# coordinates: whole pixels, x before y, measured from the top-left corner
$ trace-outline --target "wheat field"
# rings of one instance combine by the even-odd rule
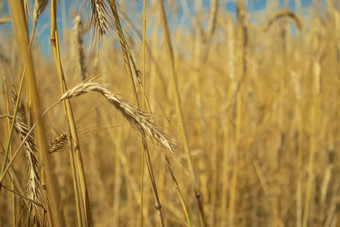
[[[273,0],[269,1],[215,0],[148,1],[82,0],[73,1],[41,0],[1,0],[0,8],[0,226],[219,226],[315,226],[340,227],[340,100],[340,4],[338,0]],[[261,2],[266,2],[262,10],[256,8]]]

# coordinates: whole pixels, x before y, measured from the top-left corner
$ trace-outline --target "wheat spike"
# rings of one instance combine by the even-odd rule
[[[29,166],[29,179],[27,185],[28,194],[28,198],[39,203],[39,204],[43,204],[42,201],[43,196],[41,192],[41,182],[39,174],[39,166],[40,166],[38,157],[35,157],[38,153],[34,144],[34,139],[30,134],[24,143],[25,150],[25,154],[27,158]],[[28,132],[30,131],[27,125],[23,121],[22,117],[17,116],[15,124],[15,131],[19,136],[22,141],[25,138]],[[33,202],[32,205],[36,211],[37,217],[40,223],[43,223],[43,210]],[[0,115],[0,119],[5,118],[13,119],[12,116],[4,115]]]
[[[26,158],[27,156],[29,171],[29,179],[27,184],[28,196],[31,199],[40,203],[42,203],[41,182],[39,174],[39,170],[40,166],[39,161],[39,157],[35,157],[38,155],[34,142],[34,138],[30,135],[24,143]],[[22,141],[25,138],[30,129],[27,125],[26,116],[24,106],[20,99],[18,106],[18,112],[15,123],[15,130],[19,136]],[[37,206],[34,204],[32,204],[37,213],[37,217],[40,223],[43,223],[43,214],[41,209],[37,209]],[[17,96],[14,86],[12,88],[12,102],[15,103]],[[13,117],[7,116],[11,119]]]
[[[45,9],[47,5],[48,1],[49,0],[36,0],[34,6],[33,20],[36,22],[41,14]]]
[[[105,4],[104,0],[91,0],[91,4],[92,14],[91,20],[95,27],[98,31],[100,35],[102,35],[106,33],[107,27],[107,20],[105,16],[106,8],[106,2]]]
[[[136,127],[141,134],[145,133],[164,148],[172,152],[175,152],[176,145],[174,141],[167,138],[165,134],[152,122],[152,116],[144,112],[138,108],[136,106],[125,101],[119,96],[106,89],[101,87],[99,84],[91,82],[85,82],[78,85],[72,89],[68,91],[61,97],[60,101],[69,98],[76,97],[83,94],[91,92],[97,92],[104,96],[107,100],[113,104],[116,108],[132,125]]]
[[[77,64],[77,73],[80,73],[82,81],[83,79],[83,82],[86,78],[86,71],[85,54],[85,50],[83,45],[83,41],[82,37],[83,29],[81,18],[80,14],[79,16],[78,14],[74,20],[75,25],[73,31],[73,38],[75,50],[72,52],[75,53],[75,57],[77,61],[76,66]]]
[[[49,149],[48,148],[49,153],[53,153],[58,151],[64,147],[68,142],[67,134],[65,133],[63,133],[57,137],[50,142]]]

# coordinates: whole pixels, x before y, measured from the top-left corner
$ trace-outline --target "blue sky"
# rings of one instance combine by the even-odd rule
[[[80,4],[81,0],[59,0],[58,13],[58,25],[61,34],[63,32],[61,28],[66,27],[64,26],[71,28],[73,25],[71,20],[66,18],[70,15],[70,12],[78,11],[81,9],[86,9],[86,5],[84,4],[88,4],[89,0],[83,0],[83,4]],[[37,33],[40,39],[40,45],[44,53],[48,54],[50,51],[49,36],[50,28],[49,24],[50,16],[50,5],[48,5],[45,11],[39,20]],[[269,1],[277,1],[275,0],[248,0],[247,8],[246,8],[249,13],[253,14],[266,13],[266,8]],[[138,25],[138,13],[141,13],[143,1],[141,0],[127,0],[126,7],[128,8],[123,11],[132,12],[137,12],[137,15],[131,20],[137,21]],[[236,0],[220,0],[220,5],[234,17],[235,17],[236,7]],[[296,0],[279,0],[279,8],[285,9],[286,4],[284,3],[288,1],[288,9],[295,11],[297,11]],[[313,6],[313,0],[300,0],[302,11],[301,13],[305,16],[308,14],[308,9]],[[211,0],[202,0],[204,10],[210,7]],[[0,32],[4,35],[3,31],[11,28],[11,25],[7,25],[5,26],[0,26]],[[4,11],[3,9],[3,15],[8,15],[9,13],[6,0]],[[183,9],[180,9],[177,16],[177,21],[179,21],[180,17],[183,16]],[[193,3],[194,5],[195,0],[186,0],[191,10]],[[177,2],[182,0],[174,0]],[[176,24],[172,24],[172,26],[176,26]],[[166,6],[167,1],[164,1]],[[257,22],[252,19],[252,22]],[[33,8],[33,2],[32,4],[31,8]],[[168,16],[171,18],[172,14]],[[66,10],[62,10],[63,7]],[[34,2],[33,0],[29,1]]]
[[[252,7],[254,11],[265,10],[268,1],[276,1],[274,0],[254,0],[252,1],[248,1],[247,10],[248,11],[252,9]],[[233,12],[236,10],[236,5],[235,1],[233,2],[228,2],[225,7],[228,11]],[[305,8],[313,5],[313,0],[300,0],[302,8]],[[288,3],[288,8],[295,11],[296,9],[296,1],[294,0],[289,0]],[[285,0],[279,0],[279,6],[280,8],[284,8],[285,2]]]

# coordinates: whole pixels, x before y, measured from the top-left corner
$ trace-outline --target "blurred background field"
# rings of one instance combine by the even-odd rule
[[[188,0],[146,1],[146,32],[143,44],[143,0],[120,0],[114,5],[111,0],[71,1],[34,1],[9,0],[0,2],[0,135],[1,154],[0,226],[178,226],[325,226],[334,227],[340,225],[340,130],[340,2],[336,0],[247,0]],[[95,83],[122,97],[123,102],[132,103],[137,107],[132,114],[144,116],[171,141],[176,141],[176,149],[173,153],[165,148],[155,135],[145,138],[146,131],[105,97],[101,92],[88,92],[70,100],[68,108],[66,101],[55,106],[43,118],[42,131],[33,131],[30,142],[18,149],[24,137],[37,120],[37,116],[58,101],[65,91],[83,83]],[[51,9],[56,9],[56,46],[50,43],[51,18]],[[15,122],[28,127],[26,131],[14,126],[14,133],[10,140],[10,128],[17,105],[18,112]],[[35,105],[33,88],[29,78],[34,78],[40,107]],[[162,1],[165,7],[169,34],[164,33],[166,26],[162,21]],[[14,22],[14,12],[22,18],[28,29],[19,29],[20,22]],[[15,101],[19,92],[22,75],[25,75],[19,106]],[[14,154],[15,158],[9,171],[3,174]],[[34,20],[37,24],[30,49],[28,42],[34,31]],[[176,89],[173,76],[177,76]],[[172,43],[167,47],[167,37]],[[152,163],[152,173],[147,169]],[[45,150],[42,143],[45,139]]]

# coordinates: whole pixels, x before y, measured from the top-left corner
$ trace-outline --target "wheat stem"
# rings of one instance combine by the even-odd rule
[[[159,0],[160,10],[161,17],[166,48],[167,49],[169,66],[171,74],[171,80],[175,98],[176,110],[177,116],[179,121],[186,157],[189,167],[190,172],[194,180],[195,194],[198,206],[199,214],[202,226],[206,226],[206,221],[204,215],[203,207],[201,199],[201,195],[200,191],[199,184],[195,175],[189,145],[183,118],[183,114],[181,106],[181,102],[179,93],[177,77],[175,67],[173,51],[170,39],[170,35],[169,30],[167,23],[166,15],[163,1]]]
[[[82,216],[83,221],[84,221],[83,225],[92,225],[92,220],[90,207],[84,169],[79,141],[74,118],[71,104],[69,100],[64,100],[64,110],[67,116],[69,129],[70,128],[72,142],[72,154],[70,154],[71,158],[71,165],[76,164],[75,171],[73,166],[73,182],[77,180],[76,174],[80,175],[79,176],[80,189],[81,191],[84,213]],[[52,0],[51,3],[51,43],[54,55],[55,61],[57,66],[59,78],[61,91],[63,94],[67,89],[67,85],[65,79],[60,57],[59,44],[58,30],[56,20],[57,5],[55,0]],[[77,187],[75,189],[75,194],[77,194],[78,188],[77,184],[75,183],[73,184]],[[78,217],[79,221],[82,220]],[[76,200],[80,201],[79,199]]]
[[[23,56],[24,61],[27,68],[27,81],[29,85],[29,90],[31,94],[32,106],[32,112],[34,120],[37,121],[40,117],[41,113],[39,100],[38,95],[31,51],[28,47],[29,46],[28,41],[29,41],[27,24],[25,20],[25,14],[23,5],[21,1],[10,0],[9,3],[11,15],[15,29],[17,38],[19,42]],[[47,184],[46,185],[51,207],[53,223],[56,227],[62,226],[62,220],[60,212],[60,207],[58,201],[58,196],[56,184],[56,179],[52,171],[52,164],[49,155],[48,155],[46,138],[44,132],[45,131],[43,122],[40,122],[37,126],[37,133],[43,169],[44,170],[43,174],[45,175]]]

